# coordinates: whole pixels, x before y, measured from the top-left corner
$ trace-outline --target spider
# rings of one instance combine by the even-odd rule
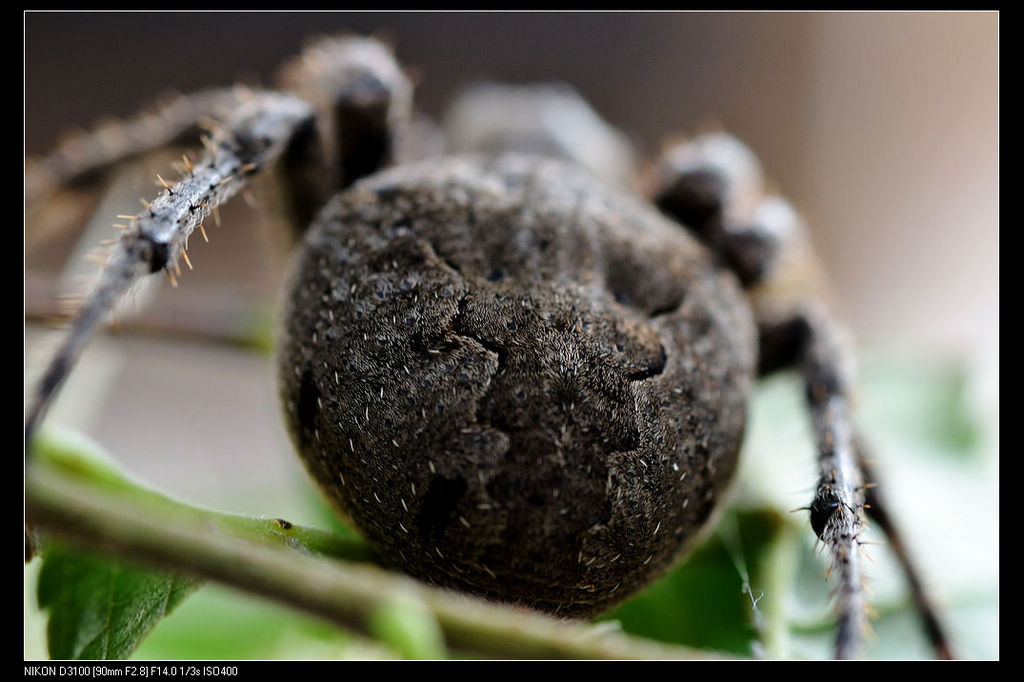
[[[375,40],[346,36],[320,40],[283,68],[280,91],[225,89],[190,94],[118,127],[69,141],[27,170],[26,191],[30,209],[64,188],[162,146],[199,137],[203,151],[184,158],[180,180],[158,178],[163,190],[136,215],[121,215],[124,230],[29,403],[25,440],[30,439],[94,331],[143,277],[161,273],[175,284],[188,260],[188,239],[220,206],[263,172],[280,175],[282,212],[302,245],[292,272],[278,356],[282,403],[291,436],[313,478],[387,559],[427,581],[563,615],[590,617],[608,609],[657,577],[684,554],[715,515],[735,469],[751,385],[757,376],[792,367],[802,374],[819,453],[819,481],[807,509],[812,530],[831,555],[837,615],[836,657],[853,657],[864,625],[860,547],[865,512],[900,549],[899,535],[880,498],[850,403],[852,376],[845,332],[820,297],[822,279],[799,217],[784,199],[766,193],[759,162],[743,144],[725,133],[706,134],[668,146],[644,178],[634,172],[628,144],[567,87],[480,88],[459,101],[446,134],[413,121],[412,85],[386,46]],[[941,655],[950,647],[906,552],[899,552],[929,635]]]

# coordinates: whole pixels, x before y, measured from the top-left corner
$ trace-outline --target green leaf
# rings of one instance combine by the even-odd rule
[[[304,660],[379,659],[393,658],[394,654],[386,647],[296,610],[210,581],[188,599],[146,638],[132,656],[133,660],[162,660],[186,658],[196,660],[244,660],[277,659]]]
[[[50,657],[56,659],[122,659],[128,656],[155,625],[201,584],[200,580],[152,572],[127,563],[93,556],[52,544],[47,547],[39,579],[37,595],[40,608],[49,610],[47,634]]]
[[[118,659],[130,655],[153,628],[202,582],[194,579],[151,571],[136,565],[74,550],[44,538],[43,559],[36,595],[40,609],[48,611],[47,636],[50,657],[58,659]],[[320,553],[360,560],[369,555],[363,544],[351,534],[347,538],[295,525],[281,519],[256,519],[197,508],[161,495],[126,476],[100,447],[76,433],[47,429],[38,433],[32,445],[32,466],[85,487],[112,504],[140,505],[165,519],[183,521],[219,530],[225,538],[234,537],[255,543],[287,546],[303,553]]]
[[[619,621],[625,631],[639,635],[725,653],[747,656],[753,655],[752,647],[759,636],[754,625],[756,612],[749,592],[745,589],[743,577],[747,565],[738,566],[736,556],[725,543],[721,534],[715,534],[670,574],[612,612],[607,618]],[[743,562],[756,567],[760,558],[769,548],[768,544],[784,520],[772,511],[741,514],[723,519],[720,527],[729,524],[739,529],[735,537],[742,536]],[[754,600],[760,597],[759,591],[754,587]]]

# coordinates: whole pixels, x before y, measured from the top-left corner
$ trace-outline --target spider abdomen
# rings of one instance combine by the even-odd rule
[[[568,615],[592,615],[620,601],[662,572],[690,545],[713,511],[735,468],[755,365],[756,335],[748,306],[732,276],[716,270],[702,247],[637,198],[610,191],[580,171],[558,162],[510,154],[497,159],[457,158],[401,167],[370,177],[331,202],[314,225],[294,265],[279,355],[280,385],[289,431],[307,467],[334,505],[353,520],[379,552],[414,575],[436,583]]]

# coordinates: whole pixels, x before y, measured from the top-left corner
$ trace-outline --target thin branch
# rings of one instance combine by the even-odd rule
[[[762,588],[770,597],[764,601],[765,626],[760,634],[767,658],[781,659],[790,657],[792,622],[792,605],[794,601],[793,595],[797,571],[798,544],[803,528],[791,523],[779,523],[771,543],[768,547],[766,560],[761,563],[762,568],[760,579]]]
[[[26,515],[33,525],[90,548],[137,561],[162,569],[216,580],[283,603],[343,626],[365,632],[368,616],[394,596],[410,592],[420,598],[438,622],[450,647],[494,657],[553,658],[708,658],[708,653],[632,637],[603,626],[558,620],[529,611],[498,605],[418,583],[410,578],[371,565],[342,562],[296,550],[291,543],[261,536],[243,524],[225,523],[223,517],[175,504],[167,505],[120,482],[105,483],[74,476],[35,456],[28,463],[26,482]]]
[[[123,474],[97,446],[61,431],[44,430],[34,442],[33,458],[74,484],[94,494],[111,496],[121,502],[148,510],[159,517],[174,518],[194,524],[201,524],[219,533],[234,535],[256,542],[286,546],[347,561],[374,562],[379,560],[362,539],[345,537],[338,534],[300,526],[279,518],[256,518],[199,508],[168,497]]]

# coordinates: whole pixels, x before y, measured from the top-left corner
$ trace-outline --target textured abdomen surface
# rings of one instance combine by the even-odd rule
[[[279,354],[280,387],[289,430],[306,466],[334,504],[355,522],[378,551],[416,576],[436,583],[568,615],[592,615],[617,603],[669,567],[706,522],[734,472],[754,370],[756,338],[747,303],[731,276],[716,271],[705,252],[685,232],[636,198],[612,192],[579,171],[554,161],[511,155],[493,159],[458,158],[402,167],[369,178],[327,205],[294,263]]]

